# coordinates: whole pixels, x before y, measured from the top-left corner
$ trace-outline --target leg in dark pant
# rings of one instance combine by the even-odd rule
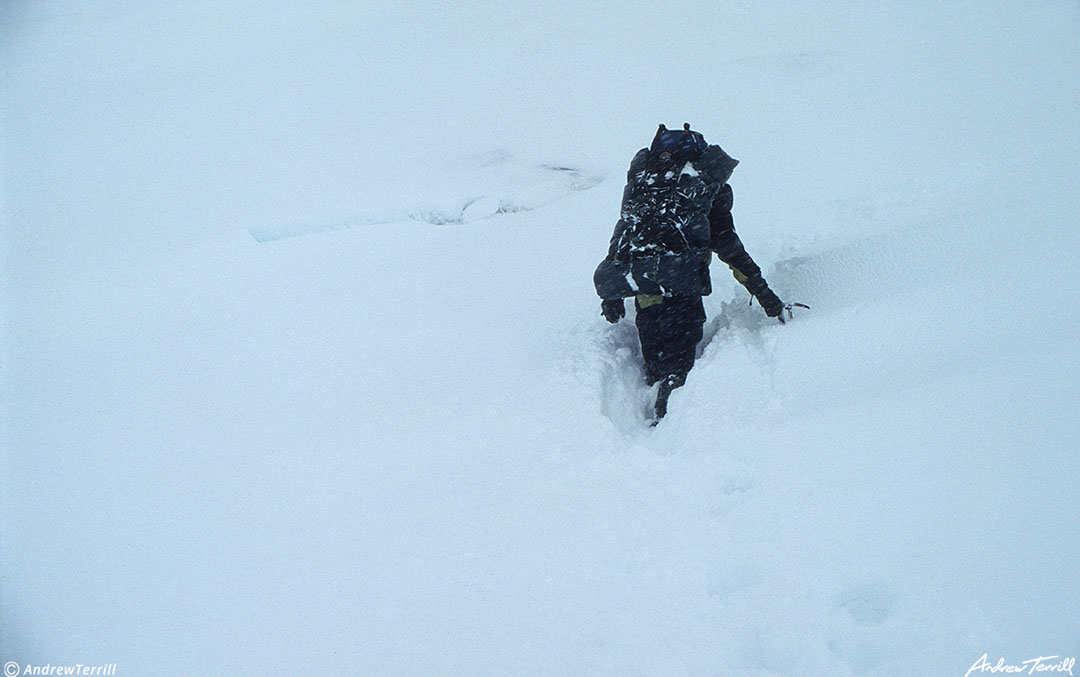
[[[642,308],[638,303],[636,321],[644,360],[647,384],[651,384],[671,377],[671,387],[681,386],[694,363],[696,346],[703,336],[702,327],[705,321],[705,313],[701,297],[667,297],[661,302]]]

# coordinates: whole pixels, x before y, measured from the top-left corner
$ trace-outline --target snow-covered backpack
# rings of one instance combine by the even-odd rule
[[[712,292],[708,271],[710,228],[708,216],[714,200],[737,162],[716,146],[708,146],[700,133],[691,130],[687,123],[682,130],[668,130],[661,124],[649,148],[640,150],[631,162],[620,215],[607,257],[596,270],[594,281],[598,294],[606,299],[646,294],[660,294],[666,296],[702,296]]]

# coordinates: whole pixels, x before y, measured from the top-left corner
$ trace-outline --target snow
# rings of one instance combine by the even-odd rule
[[[529,4],[89,3],[7,3],[0,12],[3,305],[0,519],[0,659],[25,665],[117,663],[117,674],[796,674],[845,675],[964,674],[984,653],[1012,664],[1040,656],[1080,654],[1080,480],[1077,292],[1080,9],[1074,2],[828,3]],[[632,317],[607,325],[590,282],[617,217],[627,163],[660,124],[687,122],[743,161],[733,176],[735,227],[781,298],[810,305],[784,327],[765,317],[718,263],[699,361],[655,430],[644,419],[656,390],[645,388]]]

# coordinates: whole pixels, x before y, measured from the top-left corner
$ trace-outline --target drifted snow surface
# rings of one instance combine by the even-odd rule
[[[239,674],[962,675],[986,652],[991,662],[1080,654],[1080,430],[1077,344],[1080,9],[1075,2],[775,2],[600,5],[419,4],[7,2],[0,11],[3,118],[3,438],[0,517],[0,660],[31,664],[117,663],[117,675]],[[742,161],[733,178],[737,230],[781,297],[811,305],[785,327],[767,319],[717,263],[700,360],[657,428],[645,424],[653,392],[644,386],[632,316],[612,327],[601,320],[590,280],[615,222],[627,162],[660,123],[689,122]]]

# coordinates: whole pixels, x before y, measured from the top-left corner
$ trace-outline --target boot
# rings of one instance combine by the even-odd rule
[[[685,374],[672,374],[661,380],[655,404],[655,416],[651,425],[655,426],[666,415],[667,411],[668,400],[673,389],[684,385],[686,376]]]

